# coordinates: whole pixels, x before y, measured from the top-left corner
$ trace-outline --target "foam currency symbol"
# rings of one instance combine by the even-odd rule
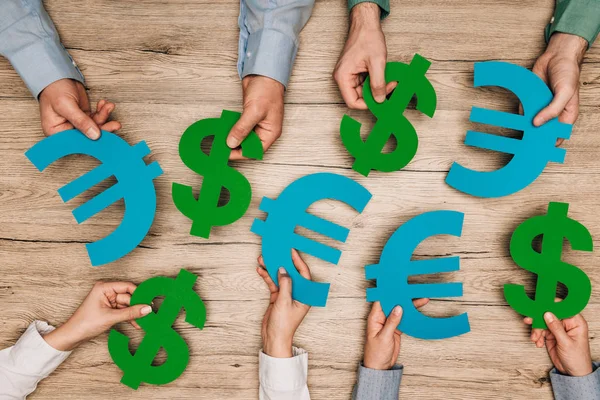
[[[66,203],[111,176],[116,177],[117,183],[72,211],[77,223],[82,223],[120,199],[124,199],[125,211],[121,223],[111,234],[100,240],[85,245],[93,267],[108,263],[123,257],[135,248],[144,239],[152,224],[156,209],[156,194],[153,179],[162,174],[162,170],[156,161],[148,165],[144,161],[143,157],[149,154],[150,150],[144,140],[132,146],[115,134],[103,131],[99,140],[94,141],[87,138],[79,130],[67,130],[43,139],[27,151],[25,155],[40,172],[57,160],[72,154],[84,154],[98,159],[102,164],[57,190],[61,198]]]
[[[520,314],[533,318],[532,328],[547,329],[546,323],[543,318],[544,313],[550,311],[560,319],[572,317],[582,311],[586,306],[591,295],[591,283],[589,277],[577,267],[561,260],[564,237],[568,240],[574,250],[593,251],[593,242],[589,231],[580,223],[567,217],[568,209],[568,204],[551,202],[546,215],[533,217],[525,221],[515,229],[510,244],[510,252],[516,264],[525,269],[538,275],[534,300],[530,298],[522,285],[508,284],[504,285],[504,295],[509,305]],[[567,297],[559,302],[555,302],[558,281],[562,283],[568,288]],[[537,252],[532,246],[532,241],[542,234],[541,252]]]
[[[399,227],[389,239],[382,252],[379,264],[365,266],[366,279],[376,279],[376,288],[367,288],[367,302],[380,301],[384,312],[387,317],[396,305],[403,307],[403,317],[398,329],[411,336],[423,339],[442,339],[460,335],[471,331],[467,313],[445,318],[433,318],[420,313],[411,302],[416,298],[462,297],[462,283],[442,283],[408,284],[408,278],[412,275],[430,274],[459,271],[459,257],[438,258],[414,261],[410,259],[417,246],[429,236],[445,234],[461,237],[464,214],[459,212],[442,210],[423,213],[411,219]]]
[[[367,76],[363,86],[363,97],[369,109],[378,119],[365,142],[360,135],[361,123],[346,115],[342,119],[340,129],[341,138],[344,145],[355,160],[352,169],[367,177],[371,169],[386,172],[390,172],[400,170],[409,163],[417,152],[418,144],[418,137],[414,127],[403,114],[414,94],[417,98],[417,110],[432,118],[436,108],[436,94],[435,90],[425,75],[431,63],[417,53],[409,65],[398,62],[388,62],[385,71],[386,82],[398,81],[398,85],[393,92],[390,98],[378,103],[374,100],[370,87],[370,80]],[[395,150],[388,153],[382,153],[383,147],[393,134],[397,143]]]
[[[522,139],[511,138],[468,130],[465,140],[466,145],[515,155],[504,167],[494,171],[486,172],[472,170],[454,162],[450,169],[445,182],[458,190],[474,196],[490,198],[506,196],[521,190],[533,182],[542,173],[548,162],[563,163],[567,150],[556,147],[557,138],[570,139],[572,125],[559,122],[557,117],[539,127],[533,126],[533,118],[552,101],[553,95],[546,85],[537,75],[523,67],[505,62],[490,61],[475,63],[474,71],[474,86],[497,86],[510,90],[518,97],[523,107],[524,115],[520,115],[475,107],[471,111],[470,120],[477,123],[498,126],[523,132]]]
[[[269,214],[264,221],[256,219],[251,228],[252,233],[262,236],[262,255],[268,271],[274,282],[278,285],[278,267],[284,267],[292,280],[292,298],[310,306],[326,306],[330,283],[313,282],[304,278],[296,270],[291,257],[292,248],[337,265],[342,251],[295,233],[296,227],[302,227],[341,242],[345,242],[349,233],[348,229],[306,212],[311,203],[324,199],[332,199],[344,202],[359,212],[362,211],[371,198],[370,192],[357,182],[344,176],[330,173],[315,173],[298,179],[285,188],[276,200],[264,197],[258,209]]]
[[[131,298],[131,305],[144,304],[150,304],[157,296],[165,296],[164,300],[157,313],[151,313],[135,321],[145,330],[145,335],[133,356],[129,350],[129,337],[112,328],[108,338],[108,347],[110,355],[115,363],[124,373],[120,382],[136,390],[142,382],[157,385],[162,385],[173,381],[183,373],[189,361],[189,350],[185,341],[172,327],[181,309],[185,310],[186,316],[185,321],[199,329],[203,328],[206,318],[206,309],[201,299],[193,289],[197,276],[187,271],[182,269],[176,279],[164,277],[153,277],[140,284],[134,292]],[[153,367],[152,363],[161,348],[167,353],[167,360],[161,364]]]
[[[228,161],[231,151],[226,142],[228,133],[240,117],[240,113],[223,110],[220,118],[212,118],[200,120],[188,127],[182,136],[179,145],[180,157],[186,166],[204,177],[197,201],[192,192],[192,187],[176,183],[172,184],[172,194],[173,202],[181,213],[192,220],[192,224],[190,234],[208,239],[212,226],[223,226],[231,224],[243,216],[250,204],[252,194],[250,183],[241,173],[228,165]],[[256,133],[252,131],[241,144],[242,152],[245,157],[262,160],[263,152],[262,144]],[[208,136],[214,136],[209,155],[205,154],[200,147],[202,141]],[[229,200],[224,206],[217,205],[223,188],[227,188],[230,195]]]

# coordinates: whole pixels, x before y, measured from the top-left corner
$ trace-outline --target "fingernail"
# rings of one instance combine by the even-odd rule
[[[95,127],[90,127],[87,132],[87,136],[94,140],[98,139],[100,136],[100,131]]]
[[[376,102],[378,103],[382,103],[385,99],[385,95],[379,95],[375,97]]]
[[[146,306],[141,309],[141,315],[143,316],[147,315],[152,312],[152,307],[148,306]]]
[[[287,272],[285,268],[281,267],[280,267],[278,271],[280,275],[285,276],[283,275],[287,275]]]
[[[401,314],[402,310],[403,309],[399,306],[395,306],[393,310],[393,314],[397,316],[399,316]]]
[[[231,149],[238,147],[240,143],[235,137],[231,136],[230,135],[227,139],[226,143],[228,147],[233,148]]]
[[[549,312],[547,312],[544,314],[544,318],[547,323],[551,323],[553,322],[555,318],[553,314]]]

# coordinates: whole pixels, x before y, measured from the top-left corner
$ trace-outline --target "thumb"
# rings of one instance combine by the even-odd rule
[[[276,302],[290,302],[291,304],[292,298],[292,282],[290,277],[284,267],[280,267],[278,272],[279,290],[279,294]]]
[[[386,96],[386,92],[385,69],[386,64],[385,57],[376,61],[369,62],[369,69],[370,87],[374,98],[377,103],[381,103],[385,100]]]
[[[568,343],[570,339],[562,323],[556,316],[549,312],[544,313],[544,319],[548,327],[548,330],[553,334],[557,341],[559,345],[564,345]]]
[[[70,122],[75,128],[79,130],[92,140],[96,140],[100,138],[101,133],[100,129],[90,116],[83,112],[77,103],[72,99],[59,102],[55,108],[55,111]]]
[[[256,109],[245,109],[240,118],[232,128],[226,140],[227,146],[233,149],[234,148],[238,147],[260,121],[264,118],[264,114]]]
[[[135,320],[147,315],[152,312],[152,307],[148,305],[141,304],[125,308],[112,311],[112,323],[113,325],[117,323]]]
[[[381,332],[384,335],[393,336],[401,321],[403,313],[403,309],[399,306],[395,306],[391,313],[389,315]]]
[[[550,104],[539,112],[533,120],[533,124],[536,126],[540,126],[544,124],[554,118],[559,116],[562,113],[570,99],[574,96],[575,92],[572,88],[565,88],[564,89],[558,90]]]

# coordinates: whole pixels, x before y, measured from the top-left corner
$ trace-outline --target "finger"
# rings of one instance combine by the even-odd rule
[[[380,334],[387,335],[391,337],[395,333],[399,326],[403,313],[402,307],[398,306],[395,306],[391,313],[388,316],[384,326],[380,333]]]
[[[79,130],[92,140],[97,140],[100,136],[100,129],[96,124],[91,117],[86,114],[74,100],[64,100],[66,101],[61,101],[54,107],[56,112],[73,124],[74,127]]]
[[[543,337],[543,334],[544,330],[535,328],[536,329],[532,329],[530,337],[531,341],[535,343],[542,337]]]
[[[152,310],[152,306],[148,305],[142,304],[116,310],[112,310],[112,323],[113,325],[117,323],[134,320],[142,317],[148,315]]]
[[[542,334],[538,340],[537,339],[536,346],[538,348],[543,348],[545,344],[546,336],[547,331],[543,329]]]
[[[232,128],[230,131],[226,142],[229,147],[233,149],[239,146],[242,142],[254,128],[266,115],[266,110],[260,110],[256,108],[246,108],[240,118]]]
[[[548,329],[554,336],[559,345],[566,345],[570,340],[570,339],[561,321],[554,316],[555,315],[549,312],[544,313],[544,319],[548,327]]]
[[[564,110],[560,113],[559,117],[559,121],[563,123],[571,124],[575,124],[578,118],[579,110],[579,90],[576,90],[575,94],[574,94],[566,105]],[[562,142],[565,139],[558,139]]]
[[[381,304],[379,301],[377,301],[373,303],[371,310],[368,316],[368,321],[374,322],[378,321],[380,316],[384,314],[384,319],[385,317]]]
[[[258,267],[257,272],[263,279],[268,288],[271,293],[277,293],[279,289],[270,276],[267,270],[262,268]]]
[[[141,326],[134,320],[128,322],[136,329],[140,330],[141,328]]]
[[[121,294],[117,294],[116,300],[118,308],[120,306],[130,306],[131,300],[131,295],[127,293],[119,293]]]
[[[137,287],[134,283],[130,282],[106,282],[105,285],[116,293],[118,294],[121,293],[126,293],[133,294],[133,293]]]
[[[533,321],[534,320],[530,317],[525,317],[523,320],[524,323],[528,325],[532,325]]]
[[[101,126],[101,129],[108,132],[114,132],[121,129],[122,126],[120,122],[116,121],[111,121],[106,123]]]
[[[381,103],[385,100],[386,96],[385,68],[386,62],[385,58],[378,58],[374,60],[369,60],[368,67],[369,70],[370,84],[371,91],[374,99],[377,103]]]
[[[546,107],[539,112],[534,118],[533,123],[536,126],[540,126],[552,119],[559,116],[563,111],[568,103],[575,93],[574,89],[570,88],[562,89],[557,91],[551,103]]]
[[[115,108],[115,104],[101,100],[98,104],[96,113],[94,113],[92,118],[97,125],[101,125],[105,124],[108,120],[111,114]],[[100,106],[102,102],[104,102],[102,106]]]
[[[420,308],[424,306],[429,303],[430,298],[419,298],[413,300],[413,304],[416,308]]]
[[[230,160],[245,160],[249,158],[243,156],[242,151],[242,149],[232,149],[232,150],[229,157]]]
[[[290,277],[284,268],[280,267],[278,272],[279,288],[279,295],[276,301],[284,304],[291,303],[292,299],[292,282]]]
[[[394,90],[397,87],[398,83],[399,82],[393,81],[392,82],[388,82],[386,85],[386,95],[389,96]]]
[[[296,249],[292,249],[292,260],[296,268],[300,274],[300,275],[306,279],[311,279],[311,275],[309,267],[307,265],[301,257],[299,253],[298,253]]]
[[[355,85],[355,77],[351,74],[341,74],[336,75],[336,81],[343,99],[347,106],[352,109],[366,110],[368,108],[366,104],[362,98],[359,94],[357,90],[357,85]]]
[[[97,104],[97,110],[101,110],[99,109],[103,108],[107,101],[105,99],[101,99]]]

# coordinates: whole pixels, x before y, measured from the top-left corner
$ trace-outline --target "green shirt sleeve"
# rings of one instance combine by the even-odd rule
[[[560,32],[574,34],[580,36],[588,41],[588,46],[591,46],[600,32],[600,0],[557,0],[554,16],[550,24],[546,27],[545,34],[546,42],[554,32]]]
[[[381,11],[381,19],[385,18],[389,15],[390,11],[390,4],[389,0],[348,0],[348,9],[350,10],[355,6],[360,3],[367,2],[375,3],[376,4],[380,7]]]

